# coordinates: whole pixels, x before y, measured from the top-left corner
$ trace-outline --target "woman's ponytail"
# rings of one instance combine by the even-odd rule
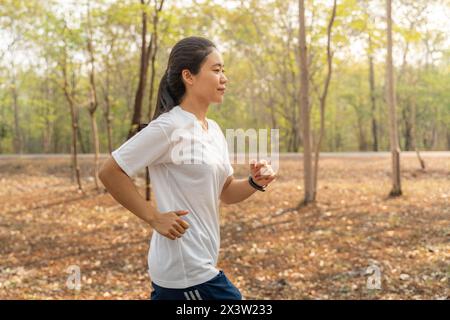
[[[216,47],[214,43],[205,38],[192,36],[185,38],[179,41],[172,49],[169,57],[168,66],[160,82],[158,92],[156,106],[152,120],[153,120],[163,113],[168,112],[174,107],[178,105],[185,93],[186,89],[181,74],[184,69],[189,70],[194,75],[198,74],[199,71],[206,58]]]
[[[158,91],[156,107],[152,120],[156,119],[160,115],[171,110],[177,104],[171,92],[169,87],[168,76],[169,71],[167,69],[160,82]]]

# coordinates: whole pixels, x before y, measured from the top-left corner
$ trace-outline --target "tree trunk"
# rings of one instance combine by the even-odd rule
[[[131,138],[138,130],[141,123],[141,118],[143,99],[145,93],[146,81],[148,70],[149,61],[151,48],[153,47],[154,38],[152,37],[147,48],[147,34],[147,15],[146,10],[142,7],[142,22],[141,45],[141,55],[139,71],[139,79],[138,86],[136,91],[134,107],[131,126],[128,135],[127,139]],[[142,6],[146,5],[143,0],[140,0]]]
[[[102,94],[104,101],[104,110],[103,115],[105,120],[107,137],[108,150],[111,155],[113,150],[112,135],[112,120],[113,120],[111,112],[110,86],[110,74],[111,69],[110,62],[109,58],[113,51],[114,45],[114,35],[111,39],[111,44],[108,51],[104,56],[105,72],[105,83],[101,87]]]
[[[72,152],[73,166],[75,175],[79,190],[83,190],[82,189],[80,174],[80,169],[78,165],[77,152],[77,139],[78,127],[77,122],[75,118],[75,108],[73,100],[68,91],[68,89],[65,82],[64,91],[64,93],[66,97],[66,99],[69,105],[72,123]]]
[[[71,146],[73,171],[78,185],[78,189],[82,192],[82,187],[80,174],[80,170],[78,165],[77,152],[77,139],[78,131],[77,118],[75,110],[75,103],[73,95],[73,90],[69,90],[69,84],[67,72],[68,72],[67,59],[67,45],[64,41],[63,56],[61,66],[63,77],[63,88],[64,94],[68,103],[70,111],[72,126],[72,144]]]
[[[358,129],[359,134],[358,135],[358,139],[359,151],[367,151],[368,148],[368,144],[366,140],[366,136],[365,134],[362,116],[359,115],[357,119]]]
[[[269,98],[270,96],[268,103],[269,103],[268,107],[270,108],[270,116],[272,127],[273,128],[277,128],[277,122],[276,118],[275,113],[274,99],[272,95],[271,86],[268,87],[269,94]]]
[[[112,138],[112,124],[111,103],[109,94],[110,90],[110,78],[108,61],[106,67],[105,73],[106,71],[106,82],[105,89],[103,93],[105,105],[104,118],[105,118],[106,126],[107,137],[108,149],[109,153],[112,153],[113,149]]]
[[[323,91],[320,97],[320,130],[318,140],[315,147],[315,161],[314,165],[313,186],[313,200],[316,200],[317,189],[318,173],[320,150],[324,134],[325,126],[325,114],[326,100],[328,92],[329,84],[331,79],[332,73],[332,62],[333,54],[331,50],[331,33],[334,21],[336,14],[336,8],[337,4],[335,0],[334,1],[331,15],[327,29],[327,65],[328,69]]]
[[[49,60],[48,55],[45,55],[46,68],[45,71],[45,79],[41,87],[42,92],[45,99],[43,115],[45,120],[45,128],[43,129],[42,140],[42,147],[43,153],[48,153],[50,152],[52,132],[53,130],[53,124],[51,120],[50,122],[51,108],[49,105],[49,101],[51,101],[53,97],[53,92],[50,88],[50,73]]]
[[[106,126],[108,145],[108,149],[109,153],[112,153],[113,149],[112,138],[112,122],[111,105],[109,95],[109,93],[106,93],[105,98],[105,112]]]
[[[153,101],[154,91],[155,67],[155,62],[158,46],[158,41],[157,43],[158,35],[158,29],[157,31],[158,23],[159,13],[162,9],[165,0],[161,0],[160,6],[158,8],[158,2],[159,1],[155,0],[154,5],[153,26],[153,30],[150,45],[148,49],[147,55],[151,55],[151,75],[149,93],[149,99],[148,122],[152,121],[151,120],[153,115]],[[149,201],[151,200],[151,184],[149,170],[146,166],[146,200]]]
[[[12,71],[12,81],[11,92],[13,100],[14,122],[14,131],[13,148],[15,154],[23,154],[23,139],[21,131],[19,117],[20,119],[20,109],[18,99],[17,83],[14,64],[12,66],[13,70]]]
[[[371,113],[372,121],[371,126],[373,143],[372,148],[373,151],[378,151],[379,146],[378,145],[378,133],[376,115],[376,108],[375,85],[375,78],[373,58],[372,47],[372,41],[369,33],[369,50],[368,54],[369,58],[369,85],[370,89],[371,109]]]
[[[392,19],[391,15],[392,5],[391,0],[386,0],[387,26],[387,73],[386,71],[387,79],[387,96],[386,100],[389,108],[390,132],[390,144],[392,156],[392,188],[389,195],[393,197],[402,195],[401,185],[400,168],[400,149],[398,139],[396,112],[396,106],[395,89],[393,65],[392,50]]]
[[[53,130],[53,153],[58,153],[59,145],[59,131],[57,130]]]
[[[2,154],[4,152],[2,140],[6,137],[7,133],[6,122],[6,108],[0,108],[1,113],[0,114],[0,154]]]
[[[404,126],[404,148],[407,152],[408,151],[412,150],[412,128],[411,117],[410,102],[408,98],[407,98],[405,102],[405,104],[402,110],[402,114]]]
[[[155,64],[156,56],[158,49],[158,32],[159,12],[161,12],[164,2],[164,0],[162,0],[158,8],[158,2],[159,1],[155,0],[154,7],[155,5],[155,11],[153,17],[153,26],[152,39],[155,40],[151,43],[154,45],[150,48],[151,58],[151,73],[149,93],[149,105],[148,118],[148,122],[150,122],[153,116],[153,109],[154,101],[153,103],[154,93],[155,71]]]
[[[77,126],[77,134],[78,140],[82,154],[85,154],[89,152],[86,147],[85,144],[84,140],[82,136],[82,131],[78,128],[80,127],[79,122],[79,109],[75,109],[75,119]]]
[[[90,115],[92,134],[92,141],[94,153],[94,176],[95,186],[98,191],[100,187],[98,173],[99,175],[99,145],[98,132],[96,120],[96,111],[98,106],[97,93],[95,81],[95,58],[93,46],[93,40],[91,23],[90,14],[89,2],[88,1],[87,16],[88,28],[87,43],[86,43],[90,61],[89,80],[90,89],[89,106],[88,110]]]
[[[417,132],[416,127],[417,99],[416,92],[415,90],[411,97],[411,133],[412,131],[411,137],[411,141],[412,147],[416,152],[417,157],[422,170],[426,170],[426,165],[424,160],[421,156],[419,150],[417,146]],[[420,79],[420,70],[419,68],[419,72],[412,82],[412,84],[416,89],[418,79]]]
[[[90,115],[92,134],[94,154],[94,179],[96,188],[99,189],[99,180],[98,176],[99,172],[99,156],[100,150],[99,146],[98,131],[95,112],[90,113]]]
[[[310,121],[309,90],[309,81],[307,59],[306,32],[305,27],[305,15],[304,0],[299,0],[299,33],[300,67],[300,78],[301,82],[300,93],[300,112],[302,121],[303,139],[303,156],[304,178],[304,198],[301,204],[305,205],[314,201],[314,195],[312,173],[312,163]]]

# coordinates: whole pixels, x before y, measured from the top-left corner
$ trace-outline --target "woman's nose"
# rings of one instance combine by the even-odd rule
[[[221,81],[222,83],[226,83],[228,80],[228,79],[223,73]]]

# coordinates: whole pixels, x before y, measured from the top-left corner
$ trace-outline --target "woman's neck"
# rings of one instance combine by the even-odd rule
[[[179,104],[182,109],[189,112],[193,113],[197,118],[199,120],[203,122],[206,121],[206,114],[208,110],[208,105],[203,102],[199,101],[195,101],[194,99],[186,98]]]

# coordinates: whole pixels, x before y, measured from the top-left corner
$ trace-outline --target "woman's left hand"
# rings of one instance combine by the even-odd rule
[[[261,160],[257,163],[254,159],[253,161],[250,161],[250,170],[253,181],[257,184],[261,186],[267,186],[277,178],[277,173],[274,172],[270,164],[268,164],[266,160]]]

